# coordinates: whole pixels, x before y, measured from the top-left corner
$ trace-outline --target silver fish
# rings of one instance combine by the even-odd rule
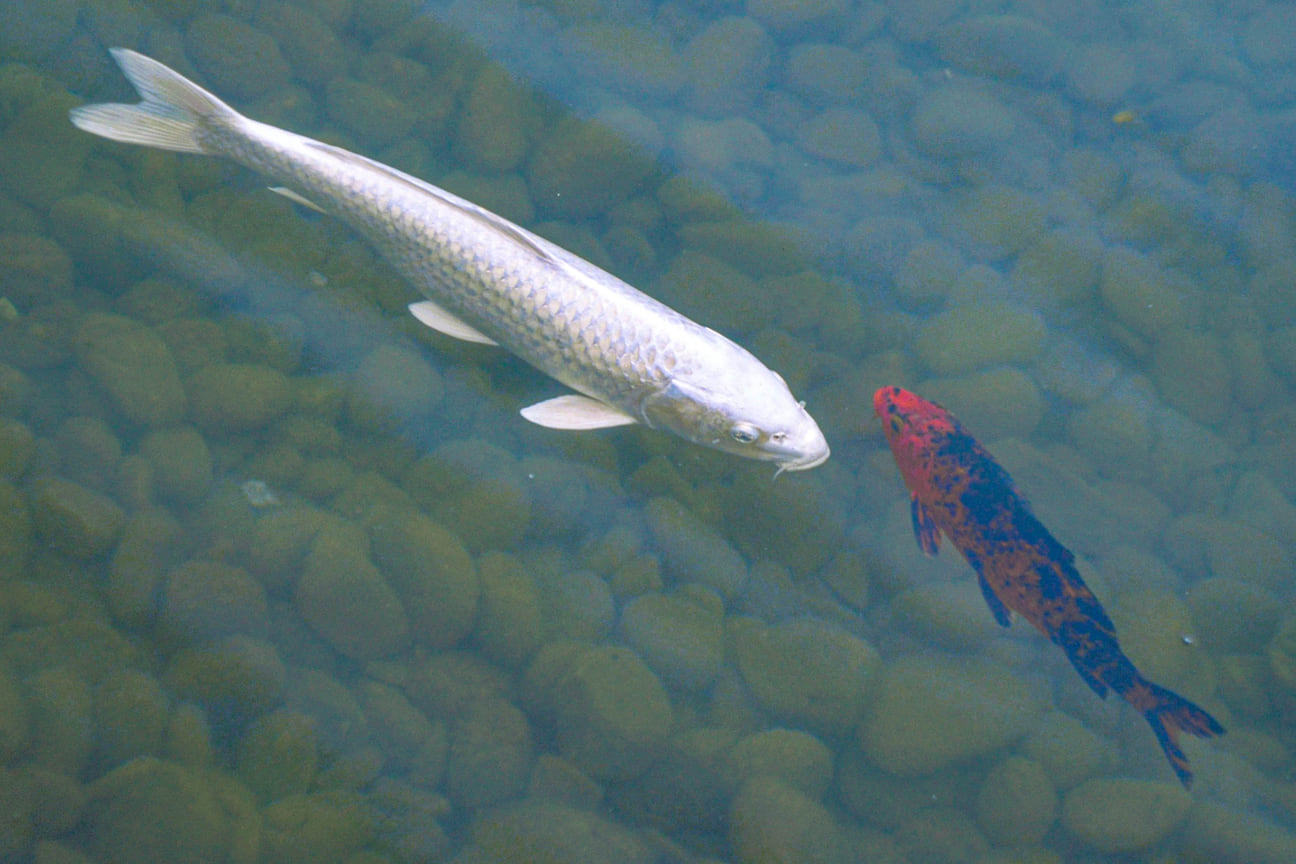
[[[816,422],[792,395],[782,377],[734,342],[691,320],[577,256],[495,214],[421,180],[355,153],[244,117],[210,93],[163,64],[133,51],[116,47],[110,53],[143,99],[139,104],[92,104],[71,110],[71,121],[82,130],[120,142],[228,158],[284,184],[273,190],[344,220],[373,243],[427,299],[409,305],[412,313],[425,325],[458,339],[500,345],[579,393],[555,397],[521,409],[526,420],[557,429],[595,429],[640,422],[730,454],[777,463],[779,471],[808,469],[824,462],[831,452]]]

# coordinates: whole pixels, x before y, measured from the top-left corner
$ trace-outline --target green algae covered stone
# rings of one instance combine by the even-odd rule
[[[754,619],[732,619],[728,637],[741,675],[762,707],[781,720],[817,731],[839,734],[857,723],[876,689],[881,663],[878,653],[869,643],[828,623],[807,618],[766,625]]]
[[[83,319],[74,339],[78,360],[87,372],[111,397],[115,406],[132,422],[152,426],[168,425],[179,420],[185,410],[186,398],[173,356],[163,340],[155,331],[143,324],[122,316],[95,313]]]
[[[113,500],[99,493],[61,478],[47,477],[36,482],[32,497],[32,511],[34,523],[41,535],[52,547],[77,560],[88,560],[110,551],[117,542],[125,523],[125,513]]]

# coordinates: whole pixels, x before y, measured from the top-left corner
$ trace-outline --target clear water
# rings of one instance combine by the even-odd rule
[[[1285,4],[436,2],[224,2],[216,17],[198,3],[17,3],[0,8],[0,742],[6,804],[0,849],[17,860],[612,861],[1091,861],[1122,853],[1164,860],[1288,861],[1296,848],[1289,782],[1296,683],[1296,619],[1290,615],[1296,512],[1296,309],[1291,137],[1295,12]],[[431,335],[403,312],[412,292],[345,226],[291,205],[238,167],[94,142],[64,121],[72,104],[133,98],[106,52],[125,44],[177,66],[253,117],[341,144],[442,185],[541,232],[749,347],[786,377],[824,428],[835,455],[813,472],[785,476],[639,428],[578,435],[533,428],[516,411],[559,388],[504,353]],[[1229,729],[1224,738],[1186,742],[1197,782],[1183,795],[1141,716],[1118,698],[1097,699],[1054,646],[1020,621],[997,628],[961,557],[924,558],[913,541],[905,491],[871,412],[872,391],[893,382],[945,403],[1004,464],[1110,612],[1127,653],[1149,678],[1202,704]]]

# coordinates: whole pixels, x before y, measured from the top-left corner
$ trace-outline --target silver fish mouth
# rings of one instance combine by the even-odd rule
[[[831,454],[831,449],[826,446],[822,451],[799,459],[791,460],[780,463],[776,472],[775,477],[786,471],[804,471],[818,466],[827,461]]]

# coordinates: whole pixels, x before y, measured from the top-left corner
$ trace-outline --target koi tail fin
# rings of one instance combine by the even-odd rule
[[[80,129],[111,140],[182,152],[210,153],[199,138],[200,123],[209,118],[237,119],[240,115],[212,94],[163,64],[129,49],[113,48],[111,54],[143,100],[137,104],[98,103],[79,107],[70,111],[70,120]]]
[[[1200,738],[1208,738],[1224,734],[1226,730],[1212,716],[1195,704],[1173,692],[1140,677],[1131,692],[1123,695],[1133,705],[1142,711],[1158,740],[1172,768],[1185,788],[1190,790],[1193,778],[1187,758],[1179,744],[1179,732],[1186,732]]]

